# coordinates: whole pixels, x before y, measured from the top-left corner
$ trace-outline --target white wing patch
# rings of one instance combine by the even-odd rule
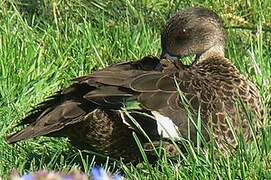
[[[163,137],[166,138],[173,138],[175,140],[179,140],[181,139],[180,134],[178,130],[178,128],[173,122],[171,119],[160,114],[159,112],[155,111],[151,111],[151,112],[154,116],[157,121],[157,126],[158,134]]]

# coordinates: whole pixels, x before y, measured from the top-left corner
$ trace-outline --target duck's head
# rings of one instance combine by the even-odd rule
[[[207,55],[214,54],[225,57],[224,56],[225,34],[223,26],[222,21],[218,15],[212,11],[204,8],[191,8],[183,10],[177,13],[172,17],[169,20],[166,24],[161,37],[162,48],[163,50],[160,58],[164,58],[176,60],[183,57],[191,55],[196,55],[197,59],[204,59]]]

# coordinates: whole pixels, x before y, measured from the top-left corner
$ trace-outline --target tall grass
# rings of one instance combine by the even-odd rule
[[[224,18],[228,34],[227,56],[238,68],[243,73],[259,87],[265,106],[265,127],[262,131],[259,142],[260,151],[257,149],[255,143],[245,144],[234,154],[226,156],[216,156],[212,149],[206,154],[199,151],[188,153],[185,159],[170,160],[162,156],[157,165],[152,167],[144,163],[136,167],[125,165],[117,166],[104,164],[110,170],[123,171],[127,179],[271,179],[271,130],[270,126],[271,90],[271,38],[270,34],[271,18],[271,4],[270,0],[258,1],[245,0],[241,1],[201,1],[195,0],[185,1],[172,1],[160,0],[148,1],[144,0],[136,1],[123,0],[119,1],[100,1],[68,0],[64,1],[56,0],[51,1],[41,0],[26,5],[26,1],[0,1],[0,142],[0,175],[5,177],[15,168],[21,173],[43,168],[54,169],[69,169],[76,166],[88,172],[95,163],[95,159],[87,157],[67,143],[66,139],[40,138],[20,143],[14,146],[7,145],[4,138],[14,130],[14,125],[35,105],[60,88],[69,85],[72,78],[90,73],[95,70],[117,62],[138,59],[147,55],[160,55],[160,32],[166,20],[179,9],[190,6],[202,6],[213,9]],[[242,28],[230,28],[234,26]]]

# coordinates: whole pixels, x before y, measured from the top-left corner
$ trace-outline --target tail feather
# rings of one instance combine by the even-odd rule
[[[8,140],[6,140],[8,144],[12,144],[17,142],[20,141],[32,138],[43,135],[46,135],[44,134],[35,132],[35,130],[33,126],[31,126],[27,127],[27,128],[23,130],[13,134],[6,139]]]
[[[53,134],[61,130],[67,126],[78,122],[83,120],[87,112],[79,106],[81,105],[79,102],[67,101],[62,104],[54,108],[47,111],[45,110],[42,114],[34,120],[30,120],[34,122],[24,129],[16,133],[15,133],[7,138],[7,143],[12,144],[22,140],[24,140],[40,136],[48,135],[49,136],[53,136]],[[61,134],[58,136],[65,136],[65,134]]]

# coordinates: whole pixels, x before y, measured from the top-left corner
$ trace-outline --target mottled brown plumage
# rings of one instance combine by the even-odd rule
[[[22,124],[29,124],[26,128],[8,138],[8,143],[14,143],[18,141],[43,135],[50,136],[61,136],[68,137],[73,145],[81,149],[89,149],[117,159],[121,157],[127,162],[137,162],[141,156],[131,132],[136,133],[145,148],[150,149],[150,145],[139,128],[133,123],[131,117],[136,120],[151,139],[155,141],[155,145],[159,146],[159,139],[166,139],[165,148],[170,155],[176,155],[176,151],[168,139],[178,140],[191,138],[192,142],[196,142],[197,129],[190,120],[187,106],[191,106],[192,116],[194,120],[199,111],[202,122],[202,133],[207,141],[212,133],[220,149],[236,148],[238,144],[234,137],[233,132],[244,135],[245,140],[249,140],[252,136],[245,110],[235,105],[241,102],[254,114],[252,126],[259,127],[261,123],[261,116],[262,110],[260,96],[255,86],[243,76],[229,60],[224,57],[225,34],[219,17],[211,11],[201,8],[191,8],[178,13],[169,20],[162,34],[162,47],[161,64],[157,58],[149,57],[144,58],[140,61],[114,65],[96,72],[84,77],[77,78],[74,84],[70,87],[61,91],[40,105],[27,117],[23,120]],[[196,59],[192,66],[185,66],[174,59],[192,54],[196,54]],[[178,130],[162,128],[170,124]],[[128,110],[129,115],[125,114]]]
[[[217,14],[209,10],[202,8],[190,8],[175,15],[169,20],[162,34],[162,47],[163,51],[161,56],[170,59],[175,59],[189,55],[195,54],[196,58],[191,67],[179,72],[179,88],[186,97],[194,109],[200,108],[202,117],[208,125],[209,130],[211,129],[218,145],[222,149],[228,149],[229,146],[236,148],[238,143],[233,136],[233,133],[236,133],[237,137],[242,133],[246,142],[252,138],[252,132],[248,120],[247,113],[252,112],[253,116],[251,124],[252,128],[257,131],[262,125],[262,118],[263,112],[261,99],[258,91],[255,85],[244,77],[230,61],[224,57],[224,48],[226,37],[223,27],[222,21]],[[239,104],[244,104],[246,109]]]

